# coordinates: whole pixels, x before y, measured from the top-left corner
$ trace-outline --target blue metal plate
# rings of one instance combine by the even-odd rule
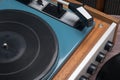
[[[0,0],[0,10],[9,9],[13,9],[26,11],[34,14],[40,17],[48,23],[52,28],[56,34],[58,40],[59,46],[59,51],[58,55],[59,55],[57,66],[53,71],[53,72],[50,76],[49,78],[51,78],[59,69],[65,62],[72,53],[77,47],[84,39],[92,29],[95,26],[93,25],[94,26],[84,28],[82,31],[80,31],[69,26],[63,23],[62,22],[51,17],[42,13],[41,12],[27,6],[14,0]],[[35,27],[34,25],[33,27]]]

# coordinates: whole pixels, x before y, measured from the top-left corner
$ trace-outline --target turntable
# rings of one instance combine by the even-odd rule
[[[70,7],[71,10],[69,10],[63,9],[63,3],[67,5],[69,5],[68,3],[63,1],[59,0],[57,5],[49,1],[43,0],[11,0],[1,0],[0,3],[0,80],[39,80],[54,79],[56,80],[56,78],[62,80],[68,78],[61,78],[61,76],[57,77],[57,74],[66,62],[67,62],[79,45],[81,45],[84,40],[93,29],[95,26],[96,22],[93,21],[93,17],[82,7],[79,8],[77,4],[77,10],[73,10],[76,8]],[[105,45],[105,43],[109,44],[105,47],[106,52],[107,51],[111,50],[107,48],[114,46],[113,45],[113,40],[114,34],[116,27],[116,23],[114,23],[110,25],[109,34],[104,35],[105,39],[102,40]],[[81,64],[84,65],[84,69],[82,67],[82,70],[83,70],[88,69],[87,68],[93,60],[90,58],[94,59],[98,53],[96,52],[90,52],[86,57]],[[84,71],[78,71],[79,65],[74,71],[69,78],[69,80],[73,79],[77,79],[79,78],[82,80],[85,78],[83,75],[87,76]],[[83,64],[83,62],[88,63],[86,59],[89,57],[89,61],[90,61],[88,65]],[[97,62],[101,62],[101,55]],[[87,70],[92,74],[93,73],[91,70]],[[73,3],[70,4],[74,5]],[[82,8],[82,13],[81,11]],[[86,13],[85,15],[83,14]],[[112,37],[109,36],[111,35]],[[100,46],[102,45],[101,43]]]

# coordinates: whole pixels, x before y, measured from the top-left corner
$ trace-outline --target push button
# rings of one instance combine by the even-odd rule
[[[85,76],[81,76],[79,80],[90,80]]]
[[[88,67],[87,72],[87,73],[92,74],[90,75],[94,74],[97,69],[97,66],[94,64],[92,64]]]
[[[96,61],[100,63],[103,62],[104,58],[105,58],[105,54],[101,52],[100,51],[96,58]]]
[[[109,41],[108,41],[105,46],[104,49],[105,50],[107,51],[111,51],[114,45],[113,46],[113,42]]]

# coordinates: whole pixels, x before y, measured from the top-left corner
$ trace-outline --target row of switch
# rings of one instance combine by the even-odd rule
[[[97,65],[96,65],[92,63],[91,63],[87,70],[87,73],[91,75],[93,75],[97,69]],[[102,63],[105,57],[105,54],[101,52],[99,52],[95,60],[96,62],[101,63]],[[109,51],[111,51],[113,47],[113,42],[109,41],[108,41],[105,46],[104,49],[104,50]],[[83,75],[84,76],[81,76],[79,80],[89,80],[89,78]]]

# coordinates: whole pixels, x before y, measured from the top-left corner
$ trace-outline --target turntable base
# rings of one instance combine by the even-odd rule
[[[86,5],[85,4],[85,8],[90,11],[91,14],[93,15],[95,23],[96,23],[94,28],[82,43],[77,49],[74,53],[65,64],[58,73],[54,76],[53,80],[71,80],[73,79],[78,80],[79,78],[75,78],[76,75],[77,77],[77,74],[74,74],[78,72],[76,71],[79,70],[84,58],[94,49],[92,48],[95,48],[97,44],[99,43],[100,46],[97,51],[97,52],[94,51],[94,53],[96,53],[102,50],[104,49],[101,49],[101,45],[107,44],[106,43],[106,42],[102,44],[100,44],[99,41],[100,43],[100,39],[101,41],[104,35],[109,29],[110,27],[113,23],[114,22],[118,24],[120,22],[119,20],[112,17],[101,12]],[[116,27],[114,31],[114,32],[113,40],[111,41],[115,42],[116,32],[117,29],[117,25],[115,25]],[[69,1],[73,2],[78,3],[77,1],[73,0],[66,0]],[[78,75],[80,77],[81,75],[81,73],[78,73]],[[83,73],[87,70],[84,69],[84,71],[82,71]],[[103,45],[102,48],[104,47]],[[88,73],[87,75],[89,76]],[[87,80],[86,78],[85,80]]]
[[[0,33],[1,46],[1,50],[5,51],[9,51],[9,48],[12,52],[14,48],[19,52],[19,49],[23,48],[24,49],[22,53],[16,53],[10,57],[2,56],[0,59],[1,66],[3,64],[7,64],[10,66],[5,66],[5,68],[3,71],[4,65],[0,67],[0,79],[5,80],[9,79],[10,80],[52,80],[50,79],[57,80],[88,80],[95,72],[99,63],[101,63],[105,57],[108,51],[112,49],[115,40],[118,20],[96,10],[85,5],[84,7],[93,15],[94,19],[93,25],[88,27],[80,25],[83,29],[74,29],[76,25],[79,21],[77,16],[72,13],[68,11],[59,19],[61,15],[57,16],[52,13],[47,13],[49,12],[47,7],[51,8],[51,6],[57,7],[52,4],[46,1],[48,1],[49,0],[44,0],[44,6],[39,5],[38,2],[36,5],[36,0],[31,0],[34,1],[26,4],[25,5],[24,0],[11,0],[10,2],[7,0],[1,0],[0,3],[0,9],[1,11],[7,9],[20,10],[29,12],[36,15],[36,17],[32,18],[25,18],[25,17],[27,13],[23,14],[22,18],[19,14],[17,15],[20,16],[16,19],[17,16],[14,16],[14,13],[12,13],[12,18],[8,16],[7,17],[3,14],[0,19],[4,18],[2,19],[4,20],[0,22],[1,26],[0,28],[5,31]],[[2,41],[7,40],[3,38],[6,34],[13,35],[12,38],[13,38],[11,43],[13,44],[20,43],[17,45],[20,45],[20,47],[14,45],[12,51],[10,48],[11,44],[8,43],[10,42],[4,42]],[[26,55],[30,57],[21,57],[26,49],[27,49],[30,53],[33,48],[36,54],[32,56]],[[17,29],[19,28],[11,28],[10,31],[15,31],[13,32],[5,32],[9,31],[8,24],[12,27],[21,26],[19,29],[23,28],[23,30],[19,33],[16,31],[21,31]],[[53,33],[55,30],[56,38],[53,36],[55,35],[51,36],[49,35]],[[40,51],[41,51],[43,55],[36,56],[39,52]],[[12,66],[8,64],[14,62],[16,62],[17,63]],[[17,64],[23,64],[23,62],[25,66],[21,65],[14,68]],[[58,44],[58,48],[59,50],[57,50],[56,40],[57,37]],[[52,61],[53,66],[49,66],[52,65],[46,62]],[[24,59],[18,63],[17,61],[21,59],[19,58],[24,58]],[[30,25],[26,24],[27,23],[29,23],[28,19],[29,20],[33,20],[35,21],[30,21]],[[44,20],[47,22],[46,24],[42,25],[42,24]],[[37,16],[39,17],[40,21],[36,21]],[[50,32],[46,35],[41,32]],[[35,50],[31,44],[37,47]],[[6,12],[6,14],[10,14],[12,12]],[[45,27],[44,25],[47,25],[48,22],[49,26]],[[26,27],[23,25],[27,25],[31,27]],[[7,27],[7,30],[4,29],[3,27]],[[51,56],[45,55],[44,55],[45,53],[50,55]],[[36,40],[33,44],[32,40]],[[3,51],[0,55],[4,55]],[[32,23],[37,22],[37,25]],[[41,47],[42,44],[47,44],[45,45]],[[58,51],[58,59],[57,56],[57,51]],[[25,32],[31,32],[27,34]],[[17,42],[13,42],[17,39]],[[52,45],[50,46],[51,42],[52,40]],[[51,55],[54,55],[55,53],[56,57]],[[52,27],[53,31],[50,30]],[[27,38],[22,38],[25,36]],[[38,71],[40,70],[45,70],[43,71]],[[21,32],[24,31],[24,34]],[[30,61],[33,61],[33,62],[30,63]],[[38,25],[39,29],[37,29]],[[41,35],[37,35],[37,33],[39,34]],[[26,43],[28,42],[32,44]],[[49,51],[52,50],[53,52]],[[50,58],[48,57],[53,56]],[[24,23],[25,20],[26,23]],[[46,43],[43,42],[46,41]],[[73,0],[68,0],[71,1]],[[23,2],[18,2],[21,1]],[[46,28],[48,29],[43,29]],[[15,36],[17,35],[18,37]],[[31,64],[33,63],[34,65]]]

